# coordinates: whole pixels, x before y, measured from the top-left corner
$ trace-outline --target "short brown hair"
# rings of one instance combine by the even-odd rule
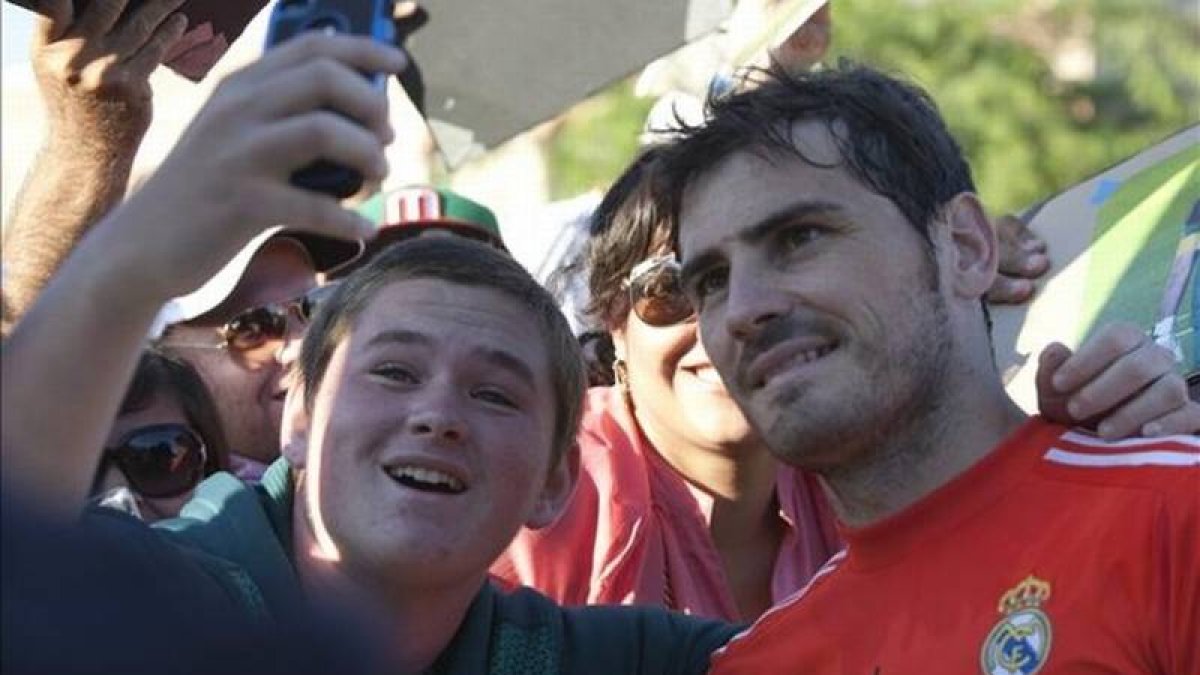
[[[190,426],[198,433],[205,445],[207,453],[204,474],[208,475],[229,468],[229,450],[215,404],[206,385],[192,366],[183,360],[154,349],[148,349],[141,355],[132,380],[124,396],[118,414],[124,415],[140,411],[149,407],[161,396],[171,399],[178,404]]]
[[[578,342],[552,296],[523,268],[508,255],[488,245],[460,237],[421,238],[398,242],[380,252],[365,266],[352,272],[321,305],[308,328],[302,344],[298,367],[301,380],[305,387],[305,403],[310,409],[332,355],[364,309],[382,288],[395,282],[413,279],[436,279],[452,283],[495,290],[515,300],[536,315],[550,361],[551,382],[556,403],[552,458],[555,464],[575,441],[586,387],[586,370]]]

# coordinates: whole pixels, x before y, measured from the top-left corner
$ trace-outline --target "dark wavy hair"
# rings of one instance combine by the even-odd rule
[[[214,402],[206,386],[194,368],[186,362],[155,349],[148,349],[141,355],[132,381],[125,394],[119,410],[120,416],[149,408],[158,397],[167,397],[178,403],[190,427],[197,432],[205,446],[207,455],[204,472],[205,476],[229,468],[229,450]]]
[[[866,66],[843,60],[833,67],[805,73],[791,73],[777,66],[755,73],[755,86],[735,95],[709,100],[707,122],[698,126],[684,126],[660,152],[657,186],[674,220],[682,194],[689,185],[735,153],[748,151],[768,156],[777,153],[794,156],[817,168],[834,168],[806,156],[791,137],[794,124],[816,120],[824,125],[841,155],[839,165],[865,187],[893,202],[930,248],[929,226],[947,202],[960,193],[976,191],[971,171],[957,141],[952,137],[931,97],[916,85]]]
[[[601,319],[609,330],[624,323],[630,309],[625,282],[635,266],[662,248],[670,246],[672,229],[670,220],[652,187],[654,170],[660,151],[656,145],[643,151],[614,182],[592,215],[590,223],[590,237],[585,253],[590,300],[587,312]]]
[[[931,262],[935,254],[930,229],[946,204],[959,193],[976,192],[972,173],[958,142],[953,138],[929,93],[908,81],[844,59],[832,67],[796,74],[775,65],[748,75],[754,85],[736,94],[708,100],[706,121],[700,125],[682,124],[670,141],[658,149],[652,184],[658,206],[672,226],[671,241],[677,253],[679,205],[687,188],[736,152],[751,152],[763,157],[794,156],[817,168],[841,167],[864,187],[893,202],[921,238]],[[833,166],[809,157],[795,144],[792,133],[795,124],[814,121],[824,124],[841,157]],[[991,320],[985,300],[981,300],[983,315],[990,332]]]

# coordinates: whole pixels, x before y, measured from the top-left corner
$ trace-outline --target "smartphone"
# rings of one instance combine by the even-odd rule
[[[394,45],[393,0],[277,0],[271,14],[266,42],[266,49],[273,47],[307,31],[317,31],[367,36],[379,41]],[[343,198],[353,195],[363,187],[363,176],[355,170],[321,160],[294,173],[290,179],[293,185]],[[381,92],[386,85],[386,76],[376,73],[363,73]]]

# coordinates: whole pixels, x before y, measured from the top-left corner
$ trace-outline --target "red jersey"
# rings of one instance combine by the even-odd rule
[[[809,583],[714,655],[712,672],[720,675],[793,673],[875,675],[926,673],[1029,675],[1036,673],[1128,673],[1200,674],[1200,438],[1190,436],[1106,442],[1034,418],[966,472],[897,515],[863,529],[842,531],[848,544]]]

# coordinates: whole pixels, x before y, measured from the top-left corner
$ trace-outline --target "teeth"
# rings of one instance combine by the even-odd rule
[[[810,363],[828,354],[834,350],[834,344],[804,351],[799,354],[796,359],[801,365]],[[767,380],[771,378],[769,374],[757,383],[758,388],[764,386]]]
[[[436,470],[413,466],[402,466],[388,470],[389,475],[396,479],[404,479],[423,484],[445,487],[454,492],[460,492],[465,489],[463,483],[454,477]]]
[[[800,360],[804,363],[808,363],[816,360],[828,354],[833,348],[827,346],[803,352],[800,356]]]
[[[706,367],[695,370],[695,376],[700,380],[707,383],[716,384],[723,384],[719,375],[715,369],[710,367]]]

